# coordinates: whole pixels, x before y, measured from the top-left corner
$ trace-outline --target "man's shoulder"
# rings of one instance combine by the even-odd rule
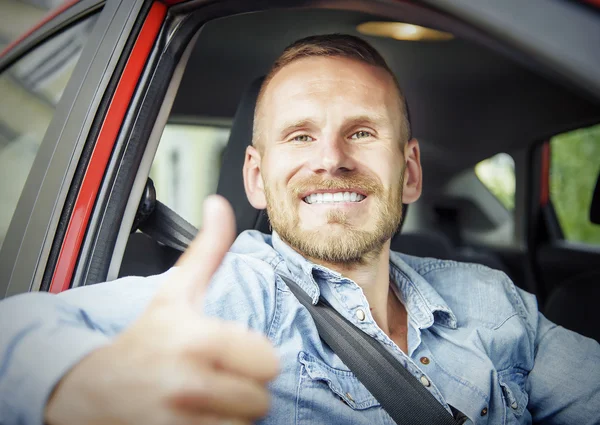
[[[213,277],[206,294],[204,309],[208,315],[219,317],[223,319],[238,321],[263,332],[267,331],[276,308],[278,293],[278,282],[274,268],[278,260],[276,255],[266,250],[262,252],[228,252],[219,268]]]
[[[529,328],[537,318],[537,302],[535,296],[517,287],[513,282],[504,272],[479,264],[429,258],[414,257],[401,254],[397,254],[400,258],[432,287],[450,307],[460,321],[464,322],[473,320],[478,324],[492,328],[500,326],[512,317],[517,316],[526,321]]]
[[[232,282],[236,278],[244,281],[253,280],[262,285],[272,286],[275,281],[275,268],[282,258],[272,246],[270,242],[270,235],[266,235],[256,231],[247,231],[240,234],[225,257],[218,271],[212,280],[225,280]]]

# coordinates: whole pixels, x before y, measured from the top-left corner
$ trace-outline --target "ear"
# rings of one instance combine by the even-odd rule
[[[405,204],[409,204],[417,201],[421,195],[422,189],[422,169],[420,159],[420,148],[417,139],[412,139],[406,143],[404,150],[404,155],[406,166],[404,173],[404,184],[402,198],[402,202]]]
[[[257,149],[253,146],[248,146],[246,150],[243,171],[244,186],[247,197],[251,205],[255,208],[260,210],[266,208],[266,197],[264,191],[264,186],[261,171],[261,156]]]

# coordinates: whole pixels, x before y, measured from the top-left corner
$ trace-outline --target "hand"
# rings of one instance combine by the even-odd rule
[[[45,418],[48,425],[87,424],[246,424],[265,415],[269,407],[269,395],[265,385],[277,375],[278,361],[274,349],[263,335],[248,330],[242,325],[202,316],[203,294],[235,237],[235,223],[232,209],[223,198],[214,196],[207,199],[204,206],[204,228],[180,260],[176,269],[138,320],[116,338],[114,342],[89,354],[68,373],[57,386],[46,407]]]

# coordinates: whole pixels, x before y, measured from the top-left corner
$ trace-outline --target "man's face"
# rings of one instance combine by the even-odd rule
[[[298,60],[280,70],[270,82],[263,96],[259,116],[259,131],[261,148],[260,171],[267,210],[273,229],[289,244],[306,257],[330,263],[359,263],[379,252],[398,227],[402,212],[402,193],[404,172],[403,133],[398,92],[391,77],[382,69],[350,59],[313,57]]]

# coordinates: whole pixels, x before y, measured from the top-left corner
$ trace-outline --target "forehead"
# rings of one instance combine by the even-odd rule
[[[384,110],[397,111],[399,102],[399,94],[393,79],[386,70],[357,60],[339,57],[311,57],[297,60],[278,71],[269,83],[263,97],[265,113],[272,115],[279,115],[302,111],[301,105],[314,108],[343,103],[347,111],[363,109],[366,111],[376,109],[379,114]]]

